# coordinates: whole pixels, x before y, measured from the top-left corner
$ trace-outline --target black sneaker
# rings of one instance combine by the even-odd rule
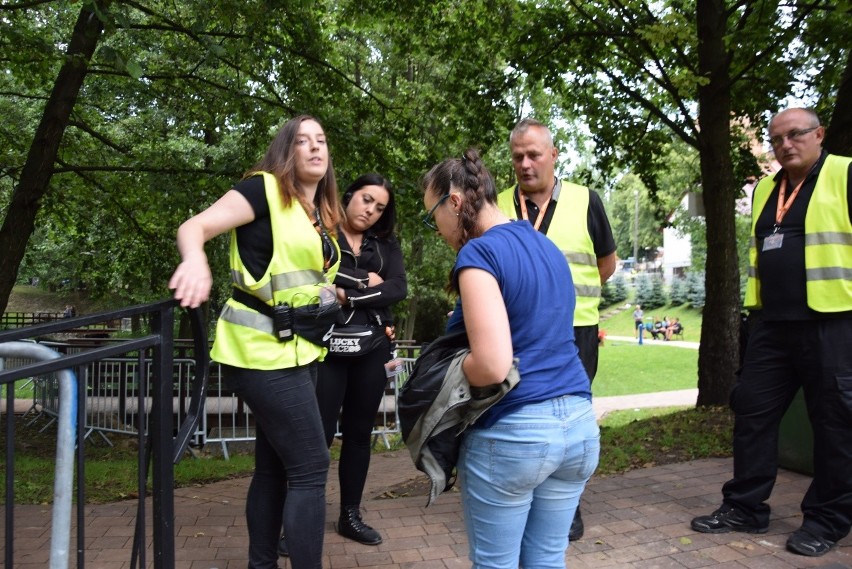
[[[835,542],[816,536],[806,530],[800,529],[790,535],[786,543],[786,547],[788,551],[801,555],[813,557],[818,557],[823,555],[829,551],[835,544]]]
[[[703,533],[724,533],[734,531],[748,533],[767,533],[768,526],[759,526],[737,509],[726,505],[725,504],[710,515],[696,517],[691,522],[691,528],[695,531]]]

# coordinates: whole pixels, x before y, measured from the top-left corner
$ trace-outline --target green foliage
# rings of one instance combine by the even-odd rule
[[[665,305],[669,302],[666,293],[662,277],[659,275],[654,275],[652,278],[652,283],[651,298],[647,301],[649,308],[654,308]]]
[[[654,309],[666,305],[668,301],[666,297],[664,287],[661,276],[656,274],[640,273],[635,279],[636,287],[635,302],[641,305],[645,311]]]
[[[672,279],[670,291],[670,300],[672,305],[678,306],[684,304],[688,301],[688,294],[687,279],[683,277],[677,276]]]
[[[703,272],[689,272],[686,278],[687,290],[687,299],[690,305],[695,308],[703,308],[705,301],[705,276]]]
[[[62,140],[62,149],[18,280],[37,277],[47,284],[68,279],[94,294],[119,294],[129,303],[167,296],[166,282],[178,260],[173,238],[179,224],[217,199],[260,157],[280,123],[301,112],[317,116],[326,128],[340,186],[369,170],[388,176],[397,190],[400,242],[410,244],[405,259],[413,274],[411,294],[436,298],[424,308],[437,313],[453,254],[444,244],[424,235],[418,215],[423,206],[417,180],[428,167],[470,145],[481,146],[490,165],[489,150],[494,145],[494,168],[507,166],[506,139],[516,115],[503,96],[508,89],[504,58],[497,46],[507,46],[505,30],[515,28],[513,1],[424,4],[402,11],[382,0],[329,2],[309,6],[228,0],[211,4],[194,0],[110,5],[100,12],[106,29]],[[32,132],[64,56],[62,51],[81,6],[53,1],[4,12],[0,22],[7,73],[0,75],[0,110],[8,120],[0,128],[0,208],[6,207],[32,140],[20,134]],[[215,310],[228,295],[227,236],[209,242],[206,249],[215,281],[211,302]],[[417,321],[417,313],[401,311],[399,322]]]
[[[654,415],[650,417],[632,418],[634,411],[620,411],[604,417],[601,430],[601,455],[599,465],[596,471],[597,476],[614,475],[637,468],[649,467],[674,461],[678,462],[713,457],[727,457],[731,456],[733,424],[733,414],[726,407],[702,407],[682,410],[660,409],[643,411]]]
[[[623,274],[619,272],[605,283],[602,288],[601,303],[601,308],[607,307],[617,303],[622,302],[628,298],[628,290],[626,280]]]

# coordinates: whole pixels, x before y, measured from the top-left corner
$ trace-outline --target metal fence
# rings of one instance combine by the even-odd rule
[[[152,402],[150,381],[139,381],[150,374],[150,359],[106,358],[88,364],[83,370],[80,379],[85,385],[85,399],[80,403],[85,406],[85,439],[94,436],[111,445],[110,434],[137,435],[140,407],[146,431]],[[253,441],[255,436],[253,416],[247,405],[224,385],[219,363],[211,362],[209,372],[209,383],[198,426],[191,435],[190,442],[192,446],[219,445],[224,456],[229,457],[229,443]],[[399,389],[405,382],[413,366],[414,358],[401,358],[404,364],[403,373],[388,380],[377,414],[373,432],[374,444],[381,440],[387,449],[391,447],[391,436],[401,434],[397,405]],[[40,428],[45,429],[59,416],[59,382],[54,375],[32,378],[33,398],[28,413],[31,425],[42,417],[49,421]],[[191,397],[191,382],[195,374],[195,360],[190,358],[174,358],[172,371],[174,424],[181,424],[186,416]],[[11,369],[32,363],[25,360],[6,358],[5,369]],[[139,394],[140,384],[148,386],[145,393]],[[78,348],[70,348],[69,352],[74,353]]]

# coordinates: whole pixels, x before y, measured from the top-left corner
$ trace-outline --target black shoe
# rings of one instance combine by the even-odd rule
[[[359,506],[355,505],[353,506],[342,506],[340,517],[338,521],[338,533],[343,536],[363,544],[370,545],[377,545],[382,543],[382,537],[376,530],[364,523],[361,517]]]
[[[738,532],[763,534],[767,532],[768,526],[758,526],[738,509],[724,505],[710,515],[696,517],[691,522],[691,528],[695,531],[703,533],[724,533],[734,531]]]
[[[569,542],[573,542],[578,540],[582,538],[584,534],[584,525],[579,508],[576,511],[568,534]]]
[[[821,537],[815,536],[806,530],[800,529],[790,535],[786,543],[786,547],[788,551],[801,555],[813,557],[818,557],[823,555],[829,551],[836,543]]]
[[[278,555],[284,557],[289,557],[289,550],[287,545],[286,540],[284,535],[282,535],[279,541],[278,548]]]

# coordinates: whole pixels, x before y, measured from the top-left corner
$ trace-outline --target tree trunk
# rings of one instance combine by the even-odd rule
[[[834,109],[824,141],[824,148],[830,153],[845,156],[852,156],[852,50],[847,56],[847,63],[840,82]]]
[[[726,18],[724,1],[720,0],[697,0],[697,19],[699,75],[708,79],[708,83],[699,87],[698,94],[699,149],[706,220],[707,250],[705,280],[706,296],[699,353],[698,406],[726,405],[739,361],[739,277],[734,205],[737,192],[731,157],[731,138],[730,134],[731,110],[729,64],[731,56],[725,49]]]
[[[87,72],[89,63],[103,31],[103,23],[93,11],[84,5],[74,27],[64,63],[61,67],[46,105],[22,170],[20,179],[14,190],[0,233],[0,314],[4,311],[17,277],[19,266],[24,256],[43,197],[47,192],[61,141]]]

